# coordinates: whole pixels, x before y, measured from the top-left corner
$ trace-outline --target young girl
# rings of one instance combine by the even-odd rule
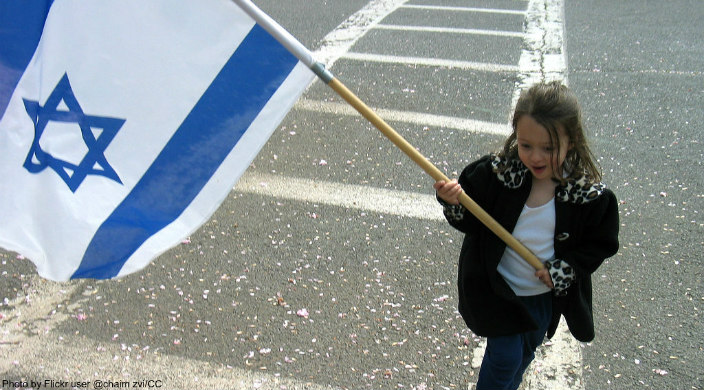
[[[459,310],[468,327],[477,335],[487,337],[487,346],[475,389],[517,389],[537,347],[546,335],[553,336],[562,314],[573,336],[586,343],[594,338],[591,275],[605,259],[616,254],[618,247],[618,211],[615,195],[600,183],[601,176],[584,136],[579,105],[574,94],[558,81],[536,85],[520,95],[512,121],[513,131],[498,154],[485,156],[465,167],[458,180],[436,182],[434,186],[448,222],[466,235],[460,253],[458,276]],[[458,195],[463,191],[546,264],[546,269],[537,271],[458,203]]]

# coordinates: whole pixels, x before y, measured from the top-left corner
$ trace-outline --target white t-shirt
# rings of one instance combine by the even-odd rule
[[[554,259],[555,206],[554,198],[544,205],[534,208],[524,206],[513,232],[513,236],[530,250],[542,262]],[[517,296],[530,296],[542,294],[551,290],[535,276],[536,270],[511,248],[507,247],[499,264],[497,270],[504,278]]]

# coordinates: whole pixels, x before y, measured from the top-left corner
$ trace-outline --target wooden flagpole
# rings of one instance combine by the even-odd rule
[[[418,151],[353,93],[336,78],[332,78],[327,84],[337,93],[380,131],[393,143],[436,181],[449,181],[449,178]],[[514,237],[501,225],[464,192],[459,195],[459,202],[466,208],[488,228],[537,270],[545,268],[542,262],[527,248]]]
[[[450,181],[445,175],[392,128],[343,84],[338,80],[320,62],[315,62],[310,51],[277,23],[248,0],[232,0],[239,6],[302,62],[310,67],[312,71],[371,123],[436,181]],[[541,261],[466,194],[462,192],[459,197],[460,203],[465,207],[487,227],[538,271],[545,268]]]

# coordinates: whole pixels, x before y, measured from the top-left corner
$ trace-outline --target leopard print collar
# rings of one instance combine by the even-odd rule
[[[601,183],[592,183],[587,176],[582,176],[577,179],[570,179],[563,185],[559,185],[556,189],[556,200],[563,202],[567,202],[577,204],[582,204],[590,202],[598,198],[602,193],[606,186]],[[492,167],[497,176],[498,180],[504,184],[507,188],[514,189],[519,188],[523,183],[526,176],[529,172],[528,168],[519,160],[514,160],[508,161],[492,154]],[[507,163],[509,167],[503,170]]]

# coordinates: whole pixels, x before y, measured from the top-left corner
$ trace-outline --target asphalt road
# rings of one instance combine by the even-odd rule
[[[114,281],[47,282],[37,277],[30,262],[0,250],[0,381],[26,382],[47,380],[88,381],[93,388],[125,383],[165,388],[320,389],[324,388],[431,389],[464,389],[475,381],[481,340],[466,329],[456,310],[456,259],[462,237],[445,223],[433,201],[432,180],[360,117],[348,112],[330,89],[316,81],[284,121],[242,179],[210,221],[179,246],[159,257],[145,271]],[[704,119],[704,29],[704,4],[700,1],[570,1],[557,11],[542,8],[558,21],[529,21],[528,1],[390,0],[383,1],[261,0],[255,2],[331,65],[333,73],[372,107],[377,108],[398,131],[451,177],[470,161],[500,146],[517,87],[539,74],[566,78],[581,100],[592,147],[603,168],[606,181],[621,201],[621,250],[594,274],[596,338],[591,344],[564,344],[560,339],[542,348],[524,389],[704,389],[704,329],[701,316],[704,294],[701,254],[704,244],[701,124]],[[541,63],[537,71],[521,64],[527,51],[565,59],[563,64]],[[557,42],[545,34],[536,47],[521,32],[537,23],[542,32],[560,33]],[[489,13],[456,8],[408,7],[413,5],[490,8]],[[429,57],[445,61],[438,65],[424,63]],[[406,29],[410,26],[436,27],[432,30]],[[483,31],[441,30],[437,27]]]
[[[704,4],[695,1],[655,2],[622,2],[591,1],[566,4],[566,14],[571,86],[578,92],[587,113],[587,125],[593,135],[594,148],[601,158],[607,180],[621,200],[622,250],[594,274],[597,340],[583,350],[587,388],[635,389],[639,388],[698,389],[704,387],[704,329],[701,310],[704,299],[704,278],[701,255],[704,243],[704,189],[702,132],[698,124],[703,118],[704,87],[703,78],[704,31],[700,22],[704,17]]]

